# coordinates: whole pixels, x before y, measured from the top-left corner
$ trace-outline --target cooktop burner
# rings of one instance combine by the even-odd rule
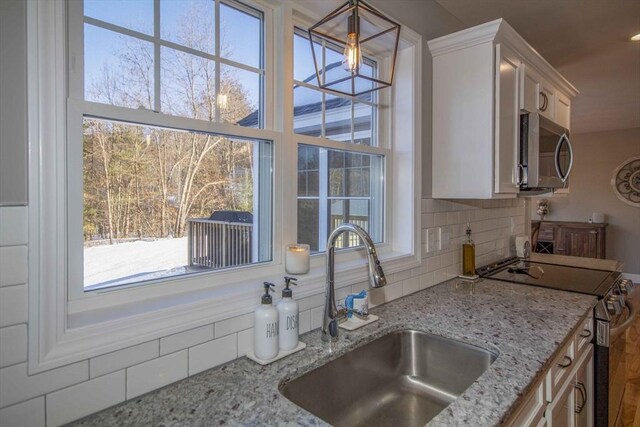
[[[478,274],[483,277],[494,279],[531,285],[604,297],[619,273],[607,271],[581,268],[527,261],[511,258],[499,262],[495,264],[478,269]]]

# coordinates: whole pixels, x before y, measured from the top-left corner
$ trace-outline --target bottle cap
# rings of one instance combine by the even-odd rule
[[[269,282],[264,282],[264,284],[265,294],[262,296],[261,301],[262,304],[272,304],[272,296],[268,293],[273,290],[274,284]]]
[[[297,278],[286,276],[284,277],[285,281],[285,287],[282,292],[282,297],[292,297],[292,290],[290,289],[290,285],[292,284],[297,286]]]

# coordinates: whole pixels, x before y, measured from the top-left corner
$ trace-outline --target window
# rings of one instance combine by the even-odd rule
[[[71,6],[84,8],[83,25],[71,27],[70,38],[82,40],[83,72],[80,79],[70,81],[70,94],[81,97],[78,111],[82,121],[70,116],[70,123],[81,123],[81,128],[70,126],[70,147],[80,148],[73,142],[81,132],[82,171],[82,226],[83,265],[82,280],[86,291],[268,261],[272,260],[272,225],[271,202],[273,149],[270,140],[252,137],[241,131],[230,134],[218,131],[214,123],[228,123],[240,128],[263,128],[263,82],[264,78],[263,13],[245,4],[232,0],[156,0],[122,1],[85,0]]]
[[[377,92],[369,98],[343,98],[317,88],[304,57],[310,48],[303,34],[293,35],[294,21],[306,19],[293,2],[253,0],[53,0],[27,3],[29,162],[29,311],[36,320],[29,322],[29,374],[41,372],[195,327],[250,312],[255,306],[256,284],[285,275],[283,248],[290,243],[307,240],[320,252],[330,229],[345,220],[366,225],[378,244],[378,253],[387,272],[404,271],[420,265],[420,186],[419,169],[421,130],[421,38],[404,27],[393,89]],[[85,282],[84,249],[122,248],[150,243],[167,244],[142,263],[146,250],[135,250],[116,275],[99,277],[99,268],[114,262],[111,255],[97,257],[86,270],[96,274]],[[361,251],[346,251],[338,257],[341,285],[360,283],[367,278]],[[300,292],[311,298],[325,291],[323,256],[313,257],[311,273],[300,278]],[[188,237],[190,231],[201,243],[180,245],[181,259],[175,264],[164,260],[177,252],[170,245]],[[224,239],[207,221],[233,222]],[[367,57],[372,74],[381,72],[385,57]],[[201,30],[194,38],[178,28],[196,26]],[[356,246],[350,235],[339,243],[344,247]],[[335,46],[323,46],[329,59],[335,56]],[[294,53],[295,76],[286,71]],[[295,53],[282,49],[294,38]],[[210,251],[210,242],[226,251]]]
[[[369,232],[375,242],[383,241],[383,219],[385,152],[379,148],[379,154],[363,153],[358,146],[376,147],[380,145],[377,116],[380,109],[376,92],[370,92],[358,98],[347,97],[319,89],[306,33],[297,29],[294,33],[294,132],[299,135],[319,137],[312,145],[298,144],[298,242],[310,244],[312,251],[324,251],[328,235],[339,225],[349,222],[359,225]],[[341,66],[342,54],[337,46],[321,45],[314,44],[317,57],[323,59],[321,77],[335,78],[332,74],[345,72]],[[348,237],[340,236],[337,247],[344,248],[360,245],[359,238],[349,233]],[[363,68],[373,76],[376,72],[376,61],[365,56]],[[340,149],[330,148],[325,140],[344,142]]]

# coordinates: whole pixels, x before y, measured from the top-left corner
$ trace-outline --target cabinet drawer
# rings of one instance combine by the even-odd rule
[[[588,317],[590,318],[585,319],[579,328],[575,335],[574,339],[575,343],[576,359],[581,357],[585,350],[589,348],[589,344],[593,338],[593,317]]]
[[[540,228],[538,239],[540,241],[554,241],[554,227],[547,226],[543,224]]]
[[[520,405],[520,409],[515,416],[507,424],[508,426],[519,427],[534,427],[539,425],[544,419],[544,415],[547,403],[545,396],[545,382],[543,379],[534,389],[524,403]]]
[[[566,378],[570,375],[574,367],[574,362],[576,361],[575,348],[575,339],[572,339],[568,344],[567,343],[559,355],[554,360],[548,371],[546,379],[546,399],[550,402],[554,399],[559,390],[565,382]]]

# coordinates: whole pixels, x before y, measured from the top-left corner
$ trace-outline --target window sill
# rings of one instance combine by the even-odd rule
[[[95,309],[68,315],[68,328],[62,340],[47,356],[48,361],[40,365],[46,369],[84,359],[221,320],[251,313],[259,302],[262,281],[273,281],[280,285],[284,270],[276,278],[272,275],[263,275],[256,271],[256,277],[223,286],[176,295],[167,295],[149,299],[143,302],[127,303],[105,309]],[[337,288],[359,283],[367,280],[366,260],[364,256],[336,263]],[[308,274],[299,276],[300,283],[295,292],[296,300],[324,293],[325,289],[325,266],[316,264]],[[386,275],[421,266],[419,256],[391,251],[379,254]]]

